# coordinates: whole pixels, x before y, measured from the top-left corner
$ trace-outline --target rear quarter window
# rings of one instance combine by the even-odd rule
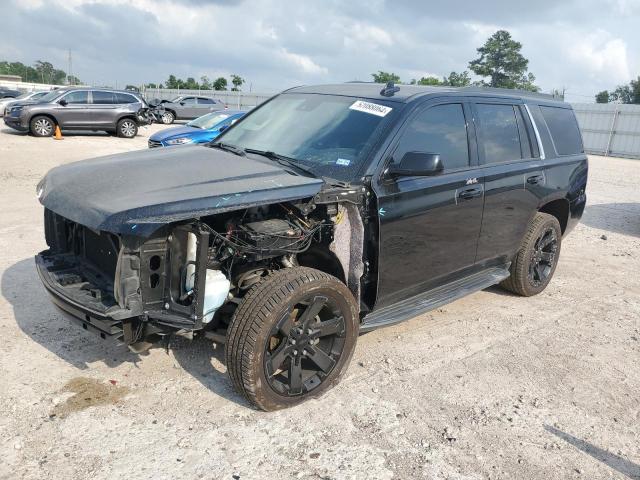
[[[550,133],[557,153],[559,155],[571,155],[583,153],[583,147],[582,140],[578,125],[573,110],[565,108],[544,106],[539,106]]]

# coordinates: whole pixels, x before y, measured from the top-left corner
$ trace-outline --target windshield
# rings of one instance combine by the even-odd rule
[[[65,93],[58,90],[52,90],[38,99],[38,103],[47,103],[52,101],[59,97],[62,93]]]
[[[209,113],[187,123],[188,126],[204,129],[210,129],[230,116],[230,114],[220,113]]]
[[[176,97],[169,101],[171,103],[175,103],[180,102],[183,97],[181,96],[177,96],[179,97]]]
[[[318,176],[331,178],[347,182],[353,180],[366,158],[378,137],[378,133],[389,120],[394,104],[380,101],[372,102],[349,97],[313,94],[282,94],[268,102],[239,122],[219,139],[223,142],[244,149],[250,149],[275,153],[295,161]]]

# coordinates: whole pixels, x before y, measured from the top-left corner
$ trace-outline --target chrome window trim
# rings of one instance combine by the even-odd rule
[[[533,127],[535,135],[539,150],[540,158],[544,160],[546,158],[544,150],[538,129],[535,121],[528,106],[525,102],[524,106],[527,112],[529,118]]]

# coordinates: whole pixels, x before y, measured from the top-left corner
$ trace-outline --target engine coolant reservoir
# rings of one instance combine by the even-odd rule
[[[203,313],[204,311],[203,323],[207,323],[211,321],[217,309],[222,306],[228,295],[230,287],[230,282],[220,270],[206,269],[206,276]]]

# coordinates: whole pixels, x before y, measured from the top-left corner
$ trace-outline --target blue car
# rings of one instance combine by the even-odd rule
[[[160,131],[154,134],[149,138],[148,143],[149,148],[162,147],[189,144],[206,143],[216,138],[222,131],[230,126],[247,113],[247,112],[235,110],[226,110],[209,113],[189,122],[183,126],[179,126]]]

